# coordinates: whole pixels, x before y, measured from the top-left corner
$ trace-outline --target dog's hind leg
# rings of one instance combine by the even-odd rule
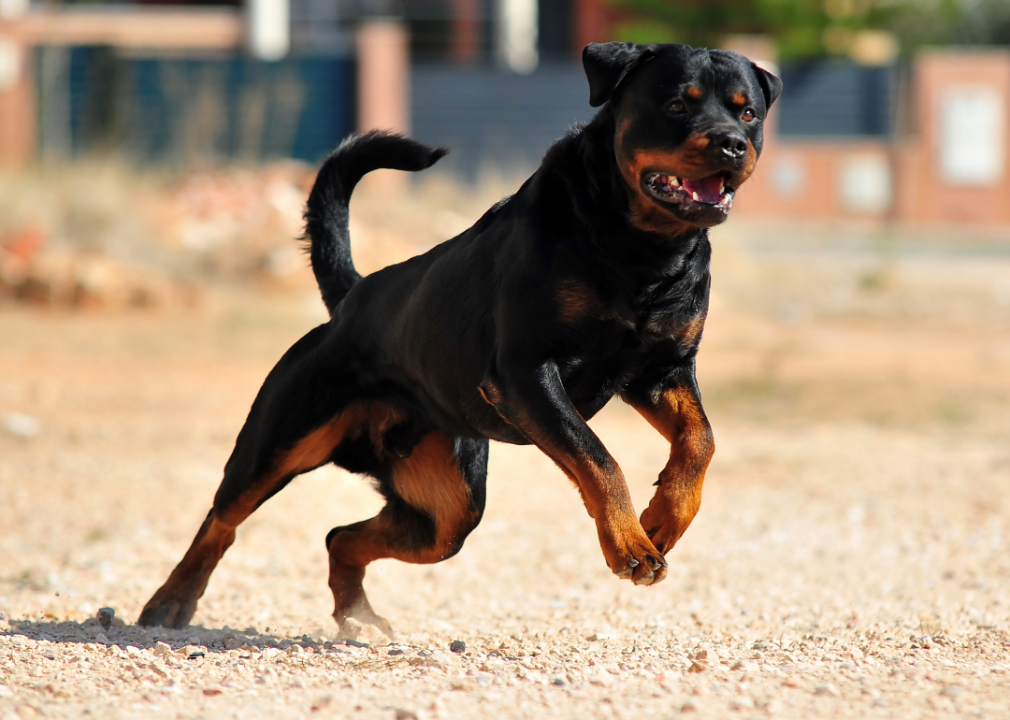
[[[138,621],[139,625],[181,628],[188,624],[215,568],[226,550],[234,541],[236,528],[257,508],[299,474],[329,462],[333,453],[350,429],[361,423],[353,398],[344,397],[332,366],[321,365],[319,348],[326,340],[325,325],[311,332],[294,345],[272,371],[259,392],[225,469],[223,480],[215,496],[214,504],[185,555],[164,584],[145,605]]]
[[[386,506],[370,520],[335,528],[327,535],[330,563],[329,584],[335,599],[334,619],[342,626],[348,617],[378,627],[391,637],[389,624],[374,613],[362,586],[366,566],[375,559],[392,558],[411,563],[436,563],[457,553],[468,535],[480,521],[484,509],[488,441],[453,437],[439,431],[432,431],[423,437],[408,457],[393,461],[379,478],[381,490],[388,500]]]

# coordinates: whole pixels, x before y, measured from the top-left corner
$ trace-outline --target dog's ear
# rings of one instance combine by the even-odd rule
[[[582,57],[584,69],[588,79],[590,88],[590,106],[599,107],[607,101],[630,72],[652,56],[655,50],[655,45],[640,45],[623,42],[609,42],[607,43],[589,43],[583,50]]]
[[[783,84],[780,78],[770,73],[752,62],[751,65],[753,70],[762,89],[766,103],[768,109],[779,96],[783,88]]]

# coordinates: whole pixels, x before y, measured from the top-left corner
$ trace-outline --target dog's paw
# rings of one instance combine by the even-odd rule
[[[387,644],[395,639],[394,632],[388,620],[376,614],[372,609],[366,599],[362,599],[349,608],[335,612],[334,617],[339,627],[338,636],[339,640],[351,640],[373,644]]]
[[[382,618],[377,618],[382,622],[378,624],[372,623],[364,623],[354,618],[349,617],[342,622],[338,633],[338,639],[344,641],[349,640],[366,643],[370,645],[387,645],[395,638],[389,622]]]
[[[624,533],[615,539],[611,552],[605,552],[610,568],[618,577],[631,580],[637,585],[651,585],[664,579],[667,573],[667,564],[663,556],[645,534],[639,529],[637,533]]]
[[[664,555],[672,550],[694,518],[695,512],[679,507],[669,507],[669,503],[654,499],[642,514],[641,519],[641,525],[656,548]]]
[[[144,608],[137,622],[138,625],[146,627],[155,627],[159,626],[172,629],[181,629],[187,626],[195,613],[197,604],[196,600],[185,602],[170,597],[164,598],[159,598],[160,593],[156,593]]]

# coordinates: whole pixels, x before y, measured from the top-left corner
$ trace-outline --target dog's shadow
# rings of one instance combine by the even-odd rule
[[[285,650],[295,644],[318,652],[343,643],[339,641],[319,640],[303,634],[300,638],[280,637],[251,628],[241,631],[227,627],[216,629],[194,626],[178,630],[161,627],[146,628],[136,625],[128,625],[117,619],[104,625],[95,617],[82,621],[59,621],[7,620],[8,629],[0,634],[10,637],[20,636],[37,641],[46,641],[62,645],[77,645],[116,646],[125,651],[131,647],[143,650],[167,650],[162,646],[167,645],[173,653],[192,656],[245,649],[262,651],[272,647]]]

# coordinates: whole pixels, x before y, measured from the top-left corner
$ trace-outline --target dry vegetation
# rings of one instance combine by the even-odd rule
[[[671,555],[671,576],[655,588],[636,588],[609,575],[590,521],[563,475],[533,448],[493,447],[487,516],[457,557],[430,568],[378,562],[366,580],[373,602],[400,633],[394,645],[351,646],[334,640],[323,538],[330,527],[371,515],[379,501],[364,482],[329,467],[300,478],[244,524],[187,631],[142,630],[131,623],[188,544],[209,504],[236,432],[265,373],[288,345],[325,316],[291,237],[297,233],[297,199],[309,176],[299,167],[140,177],[103,166],[0,182],[0,237],[6,238],[7,294],[0,301],[0,720],[46,717],[628,718],[673,716],[819,718],[1005,717],[1010,706],[1010,445],[1010,237],[783,228],[736,219],[715,234],[715,288],[699,374],[719,443],[700,517]],[[499,193],[498,187],[470,192],[436,180],[413,189],[367,187],[354,206],[355,254],[363,271],[415,253],[471,222]],[[101,258],[154,298],[140,303],[97,289],[85,304],[15,291],[17,282],[59,253]],[[629,475],[636,504],[643,506],[668,450],[635,413],[615,403],[592,423]],[[33,227],[46,239],[26,267],[8,248]],[[107,629],[94,616],[106,605],[117,613]]]

